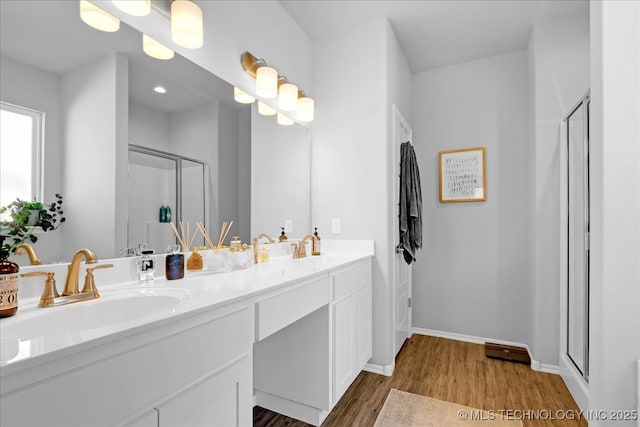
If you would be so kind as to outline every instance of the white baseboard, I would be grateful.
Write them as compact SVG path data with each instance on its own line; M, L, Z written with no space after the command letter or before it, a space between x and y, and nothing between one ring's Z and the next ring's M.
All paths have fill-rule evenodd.
M526 348L527 351L531 359L531 369L538 371L560 375L560 369L558 365L545 364L531 358L531 352L527 344L503 340L455 333L421 328L413 327L411 332L417 334L437 337L478 344L483 344L486 342L491 342L506 345Z
M395 366L395 359L391 365L381 365L372 363L368 363L364 366L363 370L369 372L381 375L388 376L392 376Z

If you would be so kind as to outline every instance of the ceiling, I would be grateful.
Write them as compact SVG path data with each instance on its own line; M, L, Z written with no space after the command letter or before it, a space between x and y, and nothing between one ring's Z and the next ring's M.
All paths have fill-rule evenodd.
M534 22L542 17L559 17L569 14L583 14L589 11L589 0L397 0L393 1L373 0L280 0L281 4L311 39L327 34L336 33L381 17L387 17L401 45L412 72L418 72L525 49Z
M24 63L60 76L80 66L117 51L129 57L129 85L130 97L137 102L167 113L189 109L216 99L236 109L242 105L234 102L232 88L228 83L177 54L172 60L164 61L153 59L143 53L140 33L122 22L120 30L114 33L107 33L95 30L80 20L77 1L63 0L32 1L24 0L0 0L0 50L2 54ZM151 89L157 85L166 86L167 94L158 95ZM154 4L166 7L161 0L154 0Z

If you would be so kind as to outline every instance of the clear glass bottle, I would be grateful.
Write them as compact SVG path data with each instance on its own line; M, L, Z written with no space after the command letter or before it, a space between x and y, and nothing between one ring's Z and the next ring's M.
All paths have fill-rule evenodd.
M147 250L149 249L141 251L141 256L137 263L138 278L142 282L148 283L154 281L154 274L156 269L154 260L152 256L154 252L153 250Z
M8 317L15 315L18 309L18 296L19 268L18 264L8 260L9 252L3 248L5 236L0 236L0 318Z

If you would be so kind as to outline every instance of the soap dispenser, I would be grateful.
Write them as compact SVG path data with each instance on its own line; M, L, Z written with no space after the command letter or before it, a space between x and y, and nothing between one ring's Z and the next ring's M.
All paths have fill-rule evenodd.
M312 255L320 255L321 253L321 244L320 240L321 240L316 227L314 232L313 235L317 238L312 240Z
M18 296L19 268L18 264L8 260L9 255L9 251L4 249L4 242L5 236L0 236L0 318L12 316L17 312L18 306Z
M279 237L279 242L286 242L288 239L288 237L286 236L284 227L281 227L281 235Z

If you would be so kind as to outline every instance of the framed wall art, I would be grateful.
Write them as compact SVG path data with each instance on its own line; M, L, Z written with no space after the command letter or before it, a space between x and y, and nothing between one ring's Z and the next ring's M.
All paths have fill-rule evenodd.
M439 169L440 183L439 194L441 203L456 202L480 202L486 200L485 147L476 147L474 148L469 148L445 151L439 152Z

